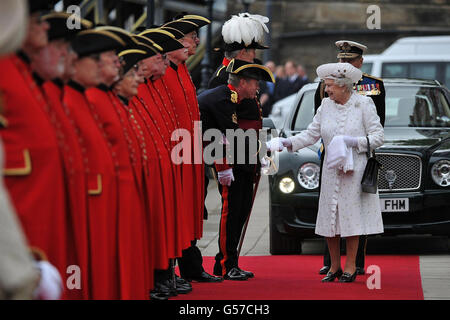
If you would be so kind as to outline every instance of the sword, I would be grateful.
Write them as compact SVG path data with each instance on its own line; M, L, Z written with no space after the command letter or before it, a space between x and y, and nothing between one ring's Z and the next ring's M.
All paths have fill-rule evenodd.
M259 171L256 175L256 177L253 194L252 198L252 202L250 208L250 210L248 214L244 225L241 234L238 247L237 255L239 258L242 247L244 239L248 225L250 218L253 206L257 191L261 175Z

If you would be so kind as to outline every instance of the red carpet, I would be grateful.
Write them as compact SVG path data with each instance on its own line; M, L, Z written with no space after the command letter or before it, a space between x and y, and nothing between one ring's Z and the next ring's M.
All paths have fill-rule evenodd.
M255 277L246 281L225 281L221 283L192 283L194 289L191 293L173 298L173 300L331 300L424 300L420 274L418 256L397 256L375 255L366 257L366 270L372 265L379 267L379 288L369 289L367 283L376 286L374 270L371 274L358 276L354 283L321 283L323 276L317 273L322 265L323 256L308 255L292 256L246 256L240 258L240 268L255 272ZM212 274L214 257L204 257L204 267L206 271ZM342 267L345 263L345 258L342 258Z

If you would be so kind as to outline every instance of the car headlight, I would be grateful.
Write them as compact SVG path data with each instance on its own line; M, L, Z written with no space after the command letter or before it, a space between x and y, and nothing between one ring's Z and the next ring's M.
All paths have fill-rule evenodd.
M281 180L279 184L279 188L281 191L282 192L287 194L293 192L293 191L295 188L295 183L290 177L286 177L282 179Z
M317 164L313 163L304 163L300 168L298 172L298 181L301 186L306 189L311 190L318 188L319 184L320 172L320 168Z
M450 186L450 161L448 160L439 160L432 166L431 171L431 175L434 182L440 186L441 186L445 187Z

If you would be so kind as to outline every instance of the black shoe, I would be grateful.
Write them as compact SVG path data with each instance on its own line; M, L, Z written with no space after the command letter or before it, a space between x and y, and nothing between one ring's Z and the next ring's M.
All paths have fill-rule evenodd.
M253 278L254 276L254 274L252 272L243 270L238 267L236 267L240 272L247 276L247 278Z
M327 274L326 277L321 280L323 282L332 282L337 278L339 279L342 275L343 274L342 269L338 269L337 271L333 273L330 270Z
M154 290L151 290L149 296L150 294L150 300L157 300L161 301L168 300L171 296L167 294L163 293L154 292Z
M341 277L340 276L339 282L343 282L347 283L350 282L354 282L356 278L357 274L357 272L356 270L353 274L347 273L349 272L344 272Z
M186 280L190 281L205 282L222 282L224 278L213 276L204 271L203 271L200 276L192 277L186 277Z
M239 271L239 270L235 267L233 268L225 274L224 279L227 280L232 280L243 281L248 279L248 277L244 274Z
M155 285L154 289L150 291L150 297L151 299L160 300L166 300L171 297L176 296L177 296L177 292L173 287L173 283L167 280L166 281L160 282L156 282Z
M319 270L319 274L324 275L322 274L327 274L330 269L330 266L324 266Z
M364 275L365 273L365 269L362 267L357 267L356 269L357 275Z
M192 291L192 287L189 282L188 282L182 278L176 276L176 290L177 294L186 294Z

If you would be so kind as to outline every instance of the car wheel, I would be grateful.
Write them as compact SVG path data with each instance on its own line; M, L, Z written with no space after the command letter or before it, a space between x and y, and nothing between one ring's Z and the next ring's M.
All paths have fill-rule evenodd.
M286 255L301 254L302 250L302 239L290 236L284 234L279 232L276 227L271 218L270 221L270 253L273 255Z

